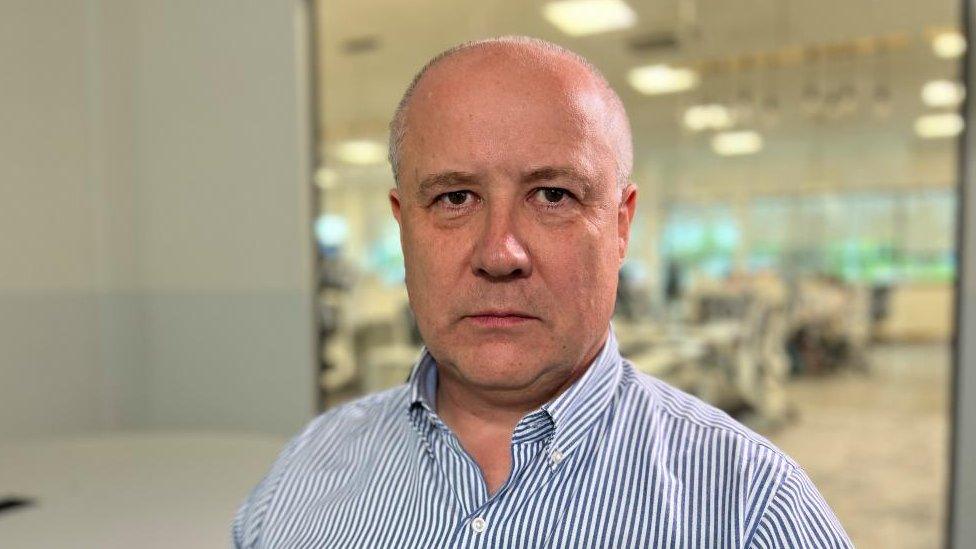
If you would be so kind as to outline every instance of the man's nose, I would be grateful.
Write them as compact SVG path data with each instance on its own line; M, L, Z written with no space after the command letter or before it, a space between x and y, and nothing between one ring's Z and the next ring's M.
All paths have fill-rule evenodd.
M498 281L530 276L531 270L531 263L529 255L519 233L516 214L506 209L489 208L484 223L484 229L478 240L472 260L472 265L475 275Z

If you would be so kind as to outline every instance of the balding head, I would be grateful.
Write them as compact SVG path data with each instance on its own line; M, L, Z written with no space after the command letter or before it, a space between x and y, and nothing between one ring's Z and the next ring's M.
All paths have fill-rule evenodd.
M544 76L557 77L566 81L567 87L588 88L597 92L598 102L587 105L601 121L611 145L617 170L616 179L619 189L624 188L629 180L634 162L630 127L623 104L600 71L586 59L576 53L548 41L524 36L506 36L459 44L435 56L417 73L403 95L390 124L389 147L389 160L398 187L402 179L401 169L405 143L410 133L410 108L418 89L422 89L429 75L444 69L442 77L463 76L449 70L453 60L456 69L471 65L497 63L507 64L513 67L530 68Z

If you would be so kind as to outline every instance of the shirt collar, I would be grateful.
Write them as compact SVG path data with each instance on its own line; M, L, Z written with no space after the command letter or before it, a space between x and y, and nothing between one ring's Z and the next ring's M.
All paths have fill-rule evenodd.
M407 381L412 390L409 404L411 408L418 404L431 413L435 412L437 378L436 362L424 345L420 357L413 367Z
M623 366L616 339L611 326L604 346L582 376L564 392L524 417L516 427L513 436L513 444L551 437L553 447L565 456L577 446L592 425L611 402L621 379ZM439 427L445 426L436 413L437 363L425 347L420 358L414 366L408 379L411 392L409 403L410 411L421 407L430 422Z

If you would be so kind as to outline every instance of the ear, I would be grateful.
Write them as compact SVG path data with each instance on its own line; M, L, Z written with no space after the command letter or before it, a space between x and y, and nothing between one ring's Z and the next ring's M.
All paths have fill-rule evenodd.
M401 224L401 203L398 188L392 188L389 192L389 197L391 208L392 213L398 224Z
M629 242L630 228L636 210L637 198L637 186L629 182L622 192L621 200L618 209L618 230L619 256L622 262L626 254Z

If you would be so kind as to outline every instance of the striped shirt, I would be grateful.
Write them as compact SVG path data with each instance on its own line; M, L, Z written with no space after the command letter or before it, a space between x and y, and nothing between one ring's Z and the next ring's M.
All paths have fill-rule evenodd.
M642 547L749 548L853 547L839 522L802 469L773 445L717 409L640 372L620 356L613 333L585 374L566 391L520 420L512 434L510 478L490 495L478 466L435 412L437 364L425 350L405 385L327 410L295 437L241 507L231 528L235 546L242 548L355 548Z

